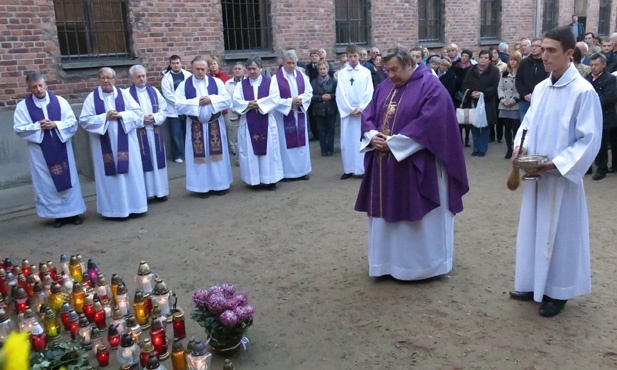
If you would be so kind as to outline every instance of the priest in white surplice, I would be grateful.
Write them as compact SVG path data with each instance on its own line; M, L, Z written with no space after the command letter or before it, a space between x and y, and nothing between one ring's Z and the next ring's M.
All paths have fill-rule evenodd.
M166 201L169 190L165 145L161 125L165 122L167 105L166 101L158 90L147 83L146 69L140 65L134 65L129 70L132 86L124 91L131 95L140 106L144 114L144 128L136 129L139 142L147 197L152 197L162 202Z
M364 174L364 153L360 153L361 123L361 119L362 113L372 99L373 91L372 79L370 70L360 65L358 49L355 45L351 45L346 48L347 63L343 69L338 73L338 81L336 93L336 100L341 120L341 150L344 172L340 179L344 180L354 175L360 176Z
M261 75L262 63L260 58L249 58L245 65L248 72L248 77L237 84L234 92L233 105L234 110L240 115L240 120L238 136L240 169L242 180L249 185L256 187L263 183L268 190L275 190L277 182L283 178L283 168L281 159L277 126L274 118L270 112L275 108L279 98L276 89L271 87L271 78Z
M200 197L207 198L211 191L217 195L224 195L230 187L233 180L225 123L221 112L231 107L231 97L220 79L207 75L208 68L206 60L199 55L191 62L193 75L181 83L176 90L176 108L179 114L187 115L186 128L185 152L186 168L186 190L200 193Z
M99 70L99 87L87 96L83 106L79 121L81 126L90 134L90 141L94 166L97 196L97 212L103 216L116 218L139 217L147 212L147 200L138 139L136 129L143 127L143 112L131 95L114 86L115 82L115 71L107 66Z
M586 172L591 166L600 147L602 132L602 112L599 98L590 83L581 77L571 60L575 45L574 35L567 26L547 32L542 42L544 65L550 76L535 87L530 107L515 138L513 160L521 153L548 155L547 160L536 173L542 175L538 181L523 181L523 195L517 239L516 264L514 291L510 292L511 299L542 302L539 312L541 316L552 317L560 313L568 299L591 292L590 265L589 224L583 179ZM521 149L520 145L524 128L528 130Z
M297 57L293 50L287 50L283 56L283 66L272 78L273 91L276 88L280 98L273 114L277 123L284 176L285 180L294 180L299 179L308 180L311 169L311 162L307 131L307 113L312 97L312 87L306 75L296 69Z
M43 76L36 72L31 72L26 77L26 83L31 94L17 105L14 116L14 130L17 135L27 141L30 157L30 165L33 185L35 193L35 202L37 214L44 218L55 218L54 227L58 228L69 222L78 225L82 223L80 215L86 210L77 173L71 139L78 127L76 119L71 107L66 100L47 91L47 87Z

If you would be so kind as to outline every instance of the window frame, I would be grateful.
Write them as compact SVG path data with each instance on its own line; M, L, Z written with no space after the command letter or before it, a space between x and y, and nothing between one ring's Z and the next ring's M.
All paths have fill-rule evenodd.
M368 45L371 37L371 27L370 16L371 4L370 0L335 0L334 5L335 9L334 13L335 27L335 45L341 47L349 45ZM350 18L349 14L356 14L352 9L359 9L357 13L358 18ZM336 18L341 13L347 14L347 18ZM341 4L346 10L339 12ZM352 26L355 22L359 25ZM345 33L347 37L342 37Z
M425 44L442 44L445 39L445 23L444 19L445 9L445 0L419 0L418 3L418 42ZM434 27L435 35L431 35L431 29L430 22L435 22L438 24ZM430 14L432 9L435 14ZM433 19L429 19L432 15Z
M542 14L542 33L550 31L558 26L559 4L559 0L544 0ZM547 13L551 13L549 18L547 18Z
M480 9L480 40L501 40L502 20L502 0L481 0ZM491 9L487 9L489 4ZM491 34L487 33L491 32Z
M251 0L250 5L246 1L230 0L221 0L221 17L223 36L223 46L226 54L247 54L265 52L272 52L273 45L272 28L272 19L271 4L270 0ZM237 10L240 18L239 26L229 27L229 14L235 15ZM250 17L252 9L248 7L256 5L259 9L259 19ZM253 31L259 29L259 40L255 39L251 40ZM257 26L249 26L249 22L255 22L260 24ZM231 34L235 32L236 36L232 42ZM231 47L233 42L236 47ZM232 7L229 11L228 6Z
M598 26L598 36L608 36L610 33L610 27L612 4L612 0L599 0Z

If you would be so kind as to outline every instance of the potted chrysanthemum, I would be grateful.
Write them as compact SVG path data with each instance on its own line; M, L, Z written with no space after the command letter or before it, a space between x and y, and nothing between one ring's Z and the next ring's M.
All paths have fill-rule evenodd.
M223 284L219 286L214 286L207 290L202 289L193 293L193 300L196 307L191 314L191 318L199 323L205 330L209 338L207 343L215 353L227 355L235 353L241 346L245 347L249 340L244 336L246 329L252 325L255 309L248 304L248 296L243 292L237 291L233 284Z

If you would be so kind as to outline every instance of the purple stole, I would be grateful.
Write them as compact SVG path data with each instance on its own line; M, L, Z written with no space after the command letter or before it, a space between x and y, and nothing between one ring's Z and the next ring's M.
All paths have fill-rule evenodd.
M208 153L211 161L215 161L222 160L222 145L221 134L218 120L221 113L212 114L210 122L207 122L209 131ZM204 136L202 123L198 121L198 117L189 116L192 122L191 127L191 139L193 151L194 163L205 163ZM193 84L194 75L185 80L185 95L186 99L192 99L197 97L195 86ZM212 76L206 75L208 79L208 95L218 95L218 88L216 82Z
M43 156L55 186L57 192L59 193L68 189L72 188L70 171L68 159L68 152L66 147L66 143L62 142L54 130L43 130L43 139L40 145ZM57 97L52 93L48 91L49 101L47 108L49 120L54 121L61 121L61 108ZM45 119L44 111L35 105L33 94L26 98L26 99L26 106L33 122L37 122Z
M306 129L305 120L305 113L298 110L298 124L296 125L293 106L288 115L283 116L286 145L288 149L305 146L306 144L306 138L305 133ZM292 98L289 84L285 77L283 68L280 68L276 74L280 97L284 99ZM301 72L296 71L296 81L298 88L298 94L301 95L305 90L304 80Z
M153 171L152 156L147 137L147 133L145 128L138 128L137 133L139 140L143 171L146 172ZM155 149L157 161L157 168L161 169L166 167L163 138L162 137L159 126L154 125L154 132L156 147ZM154 114L158 113L158 99L155 89L150 85L146 85L146 89L152 106L152 113ZM137 93L136 86L132 84L128 91L138 104L140 104Z
M268 115L263 115L257 110L250 109L246 115L247 125L253 149L255 155L265 155L267 151L268 123ZM249 78L247 78L242 80L242 85L244 97L244 100L250 101L255 100L253 87L251 86ZM258 99L269 96L269 91L271 78L267 77L262 77L262 81L258 89Z
M113 152L111 146L108 130L102 135L100 135L100 141L103 158L105 173L106 176L113 176L119 174L127 174L129 169L129 152L128 135L126 134L122 125L118 125L117 134L118 132L117 145L117 169L115 164ZM100 96L97 87L94 91L94 101L95 111L97 115L106 114L105 104ZM114 87L117 93L115 100L115 111L120 112L126 111L122 93L120 89ZM117 121L120 123L121 119Z

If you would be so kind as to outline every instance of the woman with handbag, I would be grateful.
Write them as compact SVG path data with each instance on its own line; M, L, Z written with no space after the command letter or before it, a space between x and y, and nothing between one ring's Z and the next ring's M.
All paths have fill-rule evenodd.
M505 129L505 140L507 147L507 151L504 158L509 160L512 156L513 148L513 138L516 134L520 125L520 118L518 112L518 104L520 97L515 84L516 74L522 58L521 54L515 50L510 56L506 70L502 74L498 87L499 109L499 122Z
M329 78L329 67L326 61L321 61L317 63L318 77L312 80L311 83L313 90L312 102L310 108L318 130L321 152L321 157L332 156L334 144L335 122L337 111L337 107L335 97L337 82L334 78Z
M467 74L462 84L463 91L469 90L471 95L472 101L477 105L480 98L484 98L484 111L477 110L474 119L483 113L486 115L483 118L487 121L489 126L496 124L497 120L496 100L498 87L500 78L499 71L490 61L490 56L488 50L482 50L479 55L478 62ZM481 157L485 156L488 148L489 132L489 127L477 128L472 121L472 126L471 130L473 139L473 149L472 156L477 156Z
M465 89L463 89L462 84L466 76L469 71L474 66L472 62L473 53L470 49L465 49L460 53L460 58L453 62L451 68L456 75L456 79L455 106L459 107L462 102ZM464 143L465 147L469 147L469 138L470 130L469 125L460 125L461 137L463 137L463 128L465 132Z

